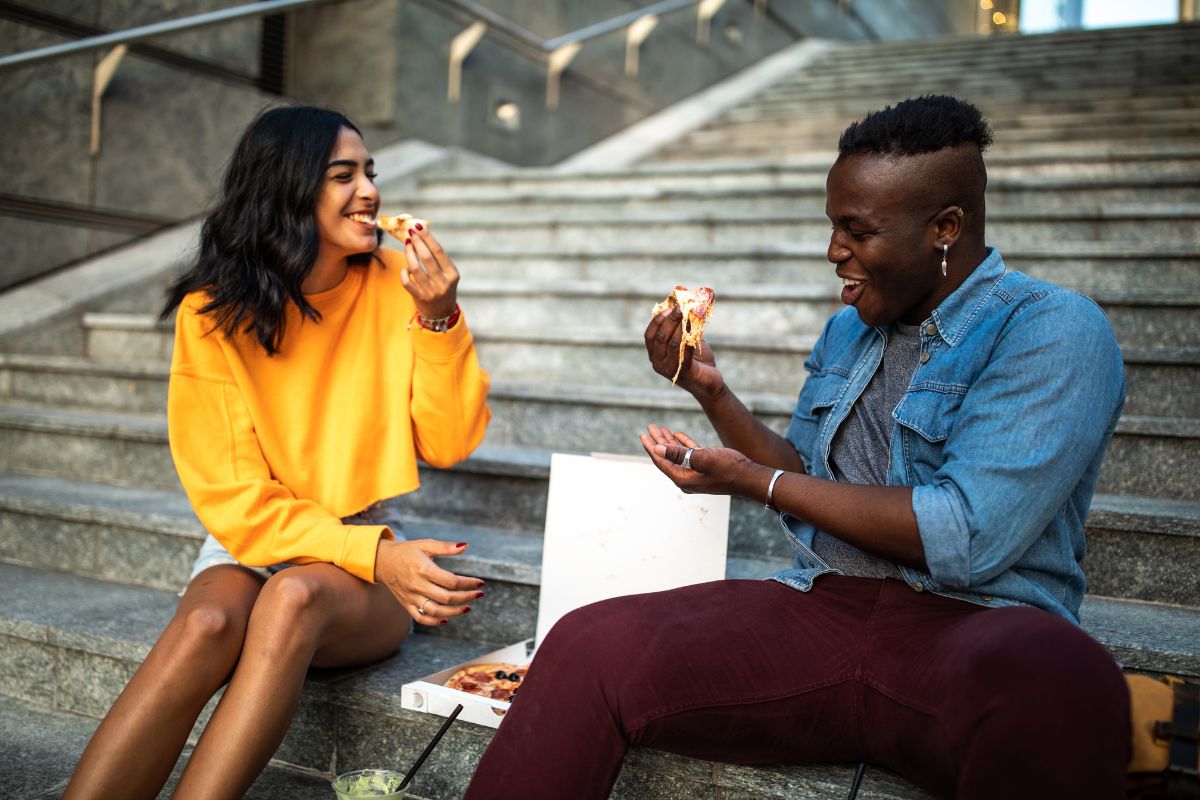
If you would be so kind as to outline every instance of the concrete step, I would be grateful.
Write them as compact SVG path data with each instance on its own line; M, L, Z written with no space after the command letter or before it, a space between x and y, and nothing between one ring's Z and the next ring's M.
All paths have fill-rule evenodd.
M760 148L767 152L787 153L817 151L836 147L840 134L854 118L795 126L788 123L759 123L737 127L717 127L698 130L681 139L675 147L686 150L715 151L713 156L720 156L720 148L730 148L730 155L754 148ZM1165 123L1143 123L1100 125L1081 123L1075 127L1009 128L996 130L996 137L1010 147L1026 143L1064 143L1126 140L1140 142L1195 140L1195 135L1200 129L1200 117L1194 120Z
M28 702L21 698L0 694L0 787L6 797L24 800L59 800L84 748L98 724L96 719L56 711ZM327 800L331 797L330 776L274 761L264 771L244 795L245 800ZM191 749L190 745L185 750L158 798L168 800L173 793Z
M66 572L140 586L176 591L182 589L204 533L181 492L117 486L51 477L0 472L0 561ZM489 602L454 628L457 635L489 641L532 636L532 618L526 613L537 604L550 452L486 447L449 472L422 468L423 487L403 500L407 537L470 542L468 553L453 560L453 570L487 580ZM1113 495L1097 496L1087 522L1089 550L1085 564L1092 591L1106 596L1194 605L1200 593L1200 503ZM731 512L728 577L762 577L788 567L792 553L773 516L751 501L735 500Z
M594 219L668 216L749 220L766 217L825 213L825 176L805 173L780 186L752 189L693 186L659 190L646 178L639 190L580 196L564 191L511 193L500 191L467 199L415 197L388 200L388 211L414 208L439 224L488 218L516 222L590 221ZM986 200L988 213L1018 212L1031 207L1083 213L1102 213L1108 207L1153 204L1194 204L1200 201L1200 168L1190 172L1152 178L1138 175L1123 179L1097 179L1089 176L1017 178L1004 176L989 180Z
M830 224L823 213L787 210L744 219L729 219L716 215L707 218L662 212L648 215L553 222L508 221L483 213L473 220L463 217L436 223L436 230L442 241L463 249L483 249L518 256L529 250L561 249L600 255L617 248L662 249L672 244L725 249L761 247L764 242L827 244ZM988 214L988 239L1012 247L1075 242L1100 242L1128 244L1200 245L1200 205L1185 203L1174 204L1140 203L1106 206L1094 212L1068 209L1046 209L1001 210Z
M1200 108L1200 98L1183 86L1170 87L1179 90L1175 93L1114 98L1096 97L1046 103L1014 102L1002 92L991 93L974 99L975 104L989 120L1020 112L1031 116L1041 114L1103 114L1142 111L1150 112L1175 109ZM784 82L768 89L743 104L735 107L716 118L715 122L752 118L761 111L767 111L788 104L807 104L813 115L847 116L862 113L863 99L857 96L815 102L804 95L804 84Z
M110 326L90 333L91 347L104 353L108 360L36 355L0 354L0 398L12 402L81 407L140 413L161 413L166 406L166 362L148 359L137 350L116 350L121 342L147 350L170 349L170 329L141 330L131 326L132 336ZM655 389L662 380L647 368L641 330L588 331L548 329L519 332L475 330L475 342L481 361L495 380L528 383L592 383L601 375L605 384ZM1124 351L1126 374L1129 387L1125 413L1169 417L1200 417L1200 347L1129 347ZM767 337L709 335L706 340L718 355L725 379L740 391L789 394L803 378L803 363L816 339L814 335ZM125 314L135 327L143 318Z
M650 389L567 384L510 384L494 381L488 402L494 415L486 439L487 445L585 452L642 453L637 436L651 422L688 432L701 442L716 442L716 436L690 396L671 387ZM92 411L79 411L18 405L0 405L0 451L8 454L0 469L129 486L176 489L178 484L167 447L165 419L160 417ZM1200 473L1200 419L1126 415L1119 423L1100 476L1099 492L1190 500L1200 499L1200 487L1193 476ZM794 402L792 395L742 393L743 400L766 424L782 433L790 419Z
M105 583L81 577L0 564L0 652L20 669L4 672L0 692L40 708L96 719L106 711L172 614L176 599L172 593ZM328 775L350 769L411 764L442 723L442 718L400 709L401 685L485 652L491 646L417 633L392 658L359 670L311 670L296 716L275 758ZM628 755L612 797L616 800L672 800L681 796L711 797L736 795L749 800L820 798L848 787L854 771L851 765L818 765L790 768L721 765L637 749ZM414 789L420 797L438 800L460 797L494 730L465 721L452 726L417 776ZM926 795L882 768L868 769L863 795L886 800L925 800ZM1144 658L1169 660L1175 653L1167 651ZM1150 614L1180 613L1175 608L1151 609ZM1186 625L1191 619L1184 613L1178 618Z
M803 154L774 154L756 158L719 156L692 163L673 161L648 161L633 169L591 173L574 173L548 169L532 169L478 176L437 176L418 180L417 186L421 200L463 201L476 197L566 194L581 197L629 194L652 197L659 192L688 188L744 191L785 186L805 179L823 187L825 176L836 157L836 139L817 150ZM985 157L990 179L1032 180L1044 176L1066 176L1096 179L1136 179L1154 180L1178 173L1194 175L1200 167L1200 146L1195 141L1168 146L1158 142L1152 146L1127 143L1057 144L1006 148L1001 145L989 150Z
M1023 109L998 110L986 117L997 138L1004 139L1016 131L1045 130L1051 131L1083 126L1099 130L1129 126L1148 126L1193 125L1200 121L1200 107L1184 107L1174 108L1135 109L1077 112L1063 110L1030 112ZM745 132L804 135L826 135L832 130L840 131L863 116L862 112L830 113L816 113L801 96L791 100L758 100L698 130L696 134L734 133Z
M118 487L52 478L0 473L0 561L167 591L182 591L205 532L181 492ZM517 641L534 635L541 565L542 525L535 529L484 527L478 521L490 520L484 511L467 521L444 517L429 519L409 514L430 505L445 507L464 493L495 495L504 481L465 477L471 487L457 486L452 476L438 482L445 494L424 488L418 497L405 497L405 536L411 539L429 538L469 542L468 552L444 563L455 572L487 580L487 601L443 633L478 642ZM790 555L736 550L732 541L727 578L761 578L789 567ZM534 518L544 520L545 485L526 490L516 501L527 506L531 495L543 500ZM480 498L471 496L471 508L478 509ZM545 468L539 482L549 480ZM509 518L509 524L526 522Z

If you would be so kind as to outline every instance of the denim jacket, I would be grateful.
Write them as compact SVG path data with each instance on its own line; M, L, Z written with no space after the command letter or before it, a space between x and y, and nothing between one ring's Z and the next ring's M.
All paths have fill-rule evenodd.
M921 357L908 389L894 410L887 484L913 487L912 501L929 572L905 566L899 568L909 586L989 606L1024 604L1042 608L1076 622L1086 582L1080 563L1085 553L1084 525L1105 450L1126 398L1122 358L1107 317L1090 298L1007 269L994 248L973 273L921 323ZM809 370L786 434L810 475L832 480L829 458L833 437L881 363L887 330L865 326L849 306L835 314L827 323L804 367ZM814 527L783 512L779 518L796 552L793 568L772 578L805 592L822 573L837 572L812 552Z

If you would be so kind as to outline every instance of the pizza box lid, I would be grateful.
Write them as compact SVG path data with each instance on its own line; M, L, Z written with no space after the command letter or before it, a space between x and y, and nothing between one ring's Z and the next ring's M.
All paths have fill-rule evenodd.
M611 597L668 589L725 577L730 497L683 493L645 457L595 453L589 456L554 453L552 457L544 539L542 572L535 639L516 643L405 685L402 689L402 708L447 716L460 702L465 707L459 718L496 728L509 703L446 688L443 684L455 671L471 664L502 662L528 664L540 642L558 619L575 608Z

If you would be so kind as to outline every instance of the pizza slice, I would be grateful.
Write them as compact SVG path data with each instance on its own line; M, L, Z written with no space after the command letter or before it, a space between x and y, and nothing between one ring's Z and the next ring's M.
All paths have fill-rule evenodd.
M656 316L676 307L680 309L682 316L682 327L677 369L671 383L675 384L681 371L687 346L693 346L698 353L702 352L703 345L702 340L703 328L708 319L715 301L715 296L712 288L704 287L689 291L686 287L677 285L672 293L652 309L652 317Z
M380 215L377 219L377 226L400 241L410 238L412 227L420 223L425 229L429 227L428 220L417 218L409 214L401 214L396 216Z

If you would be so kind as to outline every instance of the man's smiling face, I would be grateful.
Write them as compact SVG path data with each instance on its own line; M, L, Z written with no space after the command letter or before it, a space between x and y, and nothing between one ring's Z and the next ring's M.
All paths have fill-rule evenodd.
M920 190L924 161L936 157L937 153L910 157L862 155L839 158L828 175L826 213L833 226L827 256L843 281L842 302L854 306L866 325L883 326L897 320L913 325L922 322L961 280L946 280L939 271L940 253L933 219L939 209L931 208Z

